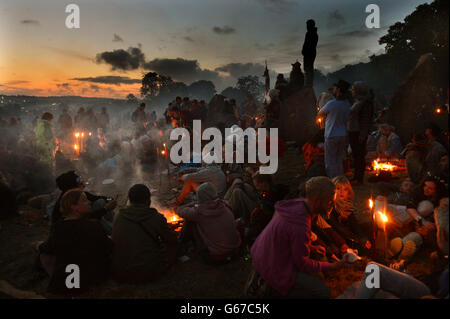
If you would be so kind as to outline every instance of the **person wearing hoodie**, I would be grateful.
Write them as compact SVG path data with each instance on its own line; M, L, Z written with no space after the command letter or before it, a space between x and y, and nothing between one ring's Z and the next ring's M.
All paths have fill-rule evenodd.
M325 248L321 246L312 246L311 241L311 225L318 216L326 217L333 207L333 201L335 186L329 178L323 177L314 177L306 182L306 198L302 198L280 201L275 205L276 212L273 218L253 244L251 251L253 270L247 282L246 289L247 296L264 298L278 296L289 298L311 298L315 299L330 298L330 291L323 281L314 274L340 268L345 264L344 260L333 263L322 262L311 259L310 253L314 252L324 256Z
M305 36L305 40L302 49L302 54L304 58L303 65L304 63L305 77L306 75L305 86L308 87L313 87L314 69L314 63L316 56L316 49L318 41L317 27L315 25L315 21L311 19L307 21L307 32Z
M177 208L177 214L185 220L180 240L183 243L193 240L197 247L200 254L207 263L219 263L229 261L234 254L237 253L241 243L241 239L237 230L233 214L223 201L219 199L216 188L211 183L202 183L197 190L197 198L198 204L191 204Z
M114 219L113 225L112 236L114 244L112 265L113 275L116 280L129 283L146 282L154 281L162 276L175 261L177 242L177 237L174 231L169 228L166 218L155 209L150 207L151 203L151 196L149 188L142 184L136 184L129 189L128 196L130 205L121 209Z

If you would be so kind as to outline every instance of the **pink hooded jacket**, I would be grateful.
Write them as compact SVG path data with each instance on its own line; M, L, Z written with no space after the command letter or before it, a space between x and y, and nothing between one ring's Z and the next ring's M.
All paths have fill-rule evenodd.
M275 206L276 213L270 222L256 240L251 249L251 253L254 269L271 287L286 296L294 286L297 272L313 273L327 270L331 268L331 264L326 262L321 262L310 259L311 233L311 215L307 206L303 199L278 201Z

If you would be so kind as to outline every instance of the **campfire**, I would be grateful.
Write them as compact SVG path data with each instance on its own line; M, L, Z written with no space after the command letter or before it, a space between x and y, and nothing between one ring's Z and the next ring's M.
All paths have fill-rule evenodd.
M159 212L164 215L167 220L168 223L170 228L176 232L180 232L182 228L184 221L184 220L177 215L174 210L170 209L161 209Z

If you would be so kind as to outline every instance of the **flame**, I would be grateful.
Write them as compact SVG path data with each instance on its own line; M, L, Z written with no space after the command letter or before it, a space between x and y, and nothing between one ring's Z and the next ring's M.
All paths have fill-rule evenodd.
M93 133L89 132L89 136L92 136L92 134Z
M388 222L389 221L387 216L383 213L380 211L377 212L381 219L384 224Z
M374 203L372 199L369 199L369 205L370 209L373 209L374 205Z
M393 171L395 167L396 166L388 163L378 163L377 159L376 161L375 159L373 164L374 170L392 171Z
M441 113L441 109L439 108L437 108L436 111L437 114Z
M81 133L77 132L73 135L77 138L81 135L79 134Z
M165 150L162 150L161 153L161 155L165 155L166 154Z
M74 147L75 150L79 150L77 149L79 148L77 144L75 144Z
M84 137L84 132L83 133L82 131L81 136Z

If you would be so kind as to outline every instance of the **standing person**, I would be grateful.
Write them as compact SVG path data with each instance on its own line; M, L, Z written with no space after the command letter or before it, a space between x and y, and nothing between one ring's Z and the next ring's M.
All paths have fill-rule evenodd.
M334 95L336 99L328 102L318 113L318 119L326 117L325 126L325 166L328 177L333 178L344 174L343 162L347 143L347 123L350 111L350 105L346 98L350 84L343 80L339 80L334 86Z
M169 228L165 217L159 213L156 209L150 207L151 203L151 196L149 188L142 184L136 184L129 189L128 196L130 205L120 210L114 221L113 225L112 238L114 242L113 257L113 272L114 276L117 280L131 283L152 281L160 278L175 261L176 254L177 238L175 233Z
M271 99L270 103L266 106L265 123L265 127L268 128L278 128L279 124L279 120L281 108L281 102L279 98L279 90L275 89L271 89L269 93L270 99Z
M349 117L347 125L347 129L349 137L349 142L351 147L354 164L354 178L356 185L360 185L364 183L365 161L367 150L366 146L370 128L371 128L373 116L373 103L369 87L363 82L355 82L352 87L352 96L357 100L352 106L350 110Z
M304 58L304 67L306 79L305 84L306 87L313 87L314 69L314 63L316 56L316 50L318 39L317 29L315 26L315 20L308 20L306 24L307 24L307 31L304 42L302 50L302 54Z
M42 116L40 121L34 130L36 139L36 145L38 154L41 162L42 162L50 166L52 165L53 160L54 138L52 130L51 123L53 119L53 115L49 112L45 112Z
M268 297L279 295L289 298L330 298L330 291L321 278L315 274L324 272L342 267L345 262L341 261L333 263L322 262L311 259L310 253L314 252L319 255L324 255L326 249L321 246L312 246L311 241L311 224L320 216L326 216L333 206L333 201L335 186L328 177L313 177L306 184L306 199L299 198L291 200L279 201L275 206L276 213L270 222L256 240L251 250L253 269L246 286L246 296L261 297Z
M61 200L61 211L64 218L56 227L54 232L50 234L49 239L39 246L40 259L43 266L50 276L50 281L48 289L50 293L73 293L86 291L90 287L103 281L108 277L111 260L110 258L113 246L112 242L98 221L85 218L83 217L91 212L91 204L83 190L73 189L64 194ZM71 264L75 264L79 267L80 277L80 285L78 289L69 289L66 284L68 275L67 266Z
M132 113L132 117L131 118L132 120L135 124L135 133L138 137L144 134L145 134L145 127L147 120L147 116L145 112L145 110L146 104L142 102L138 108Z
M61 133L60 133L62 137L66 137L67 136L71 133L73 124L71 116L68 113L68 112L67 108L64 108L61 115L59 116L58 121L58 129L59 129Z
M82 107L80 107L78 111L76 117L75 115L74 123L77 129L83 129L85 128L85 124L86 114L85 109Z
M109 126L110 122L109 114L108 113L106 107L102 107L101 111L102 112L97 115L98 125L103 131L104 132L106 132Z

